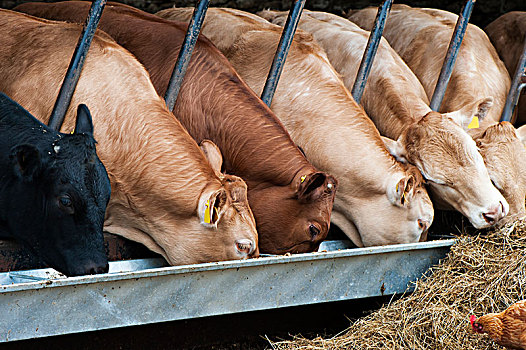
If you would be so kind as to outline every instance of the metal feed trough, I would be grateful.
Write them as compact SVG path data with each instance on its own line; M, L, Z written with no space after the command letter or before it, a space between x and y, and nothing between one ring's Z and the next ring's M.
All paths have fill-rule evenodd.
M50 269L0 273L0 342L10 341L152 323L310 304L403 293L410 282L419 279L426 270L445 256L455 240L444 240L431 242L356 249L339 249L343 245L327 241L321 248L324 252L266 257L241 261L232 261L181 266L165 267L164 259L150 259L110 262L110 272L106 274L67 278Z

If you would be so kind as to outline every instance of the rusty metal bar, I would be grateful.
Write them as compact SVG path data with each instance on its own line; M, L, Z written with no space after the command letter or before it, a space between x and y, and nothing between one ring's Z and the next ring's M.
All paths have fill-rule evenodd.
M53 129L59 131L63 123L67 110L69 106L75 89L79 80L83 65L104 8L107 0L94 0L90 9L88 17L85 22L79 39L62 85L59 92L58 96L52 111L48 125Z
M525 39L522 54L517 63L517 66L512 81L509 92L507 96L504 108L501 117L500 121L511 121L512 116L519 99L521 91L526 85L526 37Z
M264 87L261 97L262 101L270 107L284 64L298 24L306 0L294 0L291 10L289 12L287 20L284 26L281 38Z
M209 5L209 0L200 0L198 4L195 8L191 19L189 23L188 28L173 71L164 98L169 110L172 111L175 105L179 91L185 75L197 40Z
M385 0L378 9L377 15L372 29L367 44L351 93L355 101L359 104L374 60L382 35L387 17L391 8L393 0Z
M468 0L464 6L458 19L447 52L431 101L430 106L433 111L438 111L442 103L454 66L468 23L476 0Z

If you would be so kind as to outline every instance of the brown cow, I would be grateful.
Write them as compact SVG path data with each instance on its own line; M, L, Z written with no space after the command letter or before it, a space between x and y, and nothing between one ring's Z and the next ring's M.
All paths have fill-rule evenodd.
M333 177L318 171L309 163L294 144L281 123L272 112L242 81L224 56L205 38L201 37L198 41L175 107L174 113L196 141L210 139L219 146L225 159L224 167L226 171L242 177L248 184L248 198L256 220L259 235L260 251L268 253L305 252L315 250L326 236L328 231L336 181ZM132 52L149 71L154 85L160 94L164 94L186 31L186 25L174 23L121 4L107 3L99 27L112 36L117 42ZM52 4L29 3L18 6L17 10L47 18L83 22L90 6L89 2L70 1Z
M393 6L385 26L383 34L391 46L407 64L419 79L425 89L427 96L431 99L456 22L457 16L445 11L429 9L412 8L406 5L397 4ZM493 46L484 32L475 25L469 24L464 37L440 111L448 112L462 109L466 105L488 97L493 98L493 107L488 111L485 124L488 125L499 121L508 91L511 84L509 75ZM371 7L364 9L350 12L348 18L366 30L371 30L378 8Z
M503 204L503 210L499 212L501 197L491 183L488 172L483 166L478 166L482 161L479 155L473 158L474 162L465 163L463 154L476 154L475 144L461 128L462 120L471 121L475 113L481 119L491 105L491 100L487 99L473 103L456 112L443 114L441 119L436 113L428 115L431 111L425 91L418 79L386 41L382 39L378 49L362 99L365 110L374 122L382 135L407 143L401 145L408 157L428 176L431 188L442 202L446 199L449 204L472 220L475 226L479 222L495 223L506 214L507 206ZM341 74L346 87L351 88L356 77L364 50L370 34L347 19L329 13L304 11L298 27L311 33L317 41L326 51L329 59L334 67ZM514 186L515 179L510 177L502 177L497 169L506 169L510 158L508 153L497 153L490 157L493 162L491 169L497 171L495 177L504 189L516 188L519 193L507 191L508 196L504 196L507 201L514 200L522 195L522 204L520 212L524 212L524 201L525 189ZM287 12L263 11L258 14L276 24L283 25L287 16ZM432 135L434 139L433 144L421 143L420 155L411 154L411 150L418 141L409 139L413 137L425 137ZM432 182L438 175L443 182L446 177L453 187L447 191ZM467 202L479 204L478 206L466 205ZM391 147L394 151L399 147ZM487 160L483 152L482 157ZM447 132L441 132L444 128Z
M282 120L296 143L303 148L309 160L318 167L333 174L338 178L339 184L331 220L337 225L359 246L367 246L400 243L417 242L433 219L433 208L423 184L421 175L415 167L400 165L387 151L374 125L352 98L334 70L329 63L325 54L308 34L298 31L292 45L271 107ZM243 78L257 93L261 91L280 37L281 29L254 15L231 9L210 8L204 22L203 33L222 50ZM163 16L188 21L193 9L169 9L158 14Z
M501 16L489 24L489 25L484 29L506 67L512 77L515 73L516 67L523 50L526 37L526 12L522 11L512 11ZM519 126L526 123L526 90L523 90L517 109L517 119L515 124Z
M140 242L165 257L170 264L186 264L257 256L257 236L254 219L248 204L246 185L239 177L220 174L221 155L211 142L204 142L202 146L208 156L209 163L195 142L168 110L150 82L147 72L133 56L117 44L105 33L99 32L94 38L62 129L67 133L74 128L75 105L86 103L92 112L99 156L107 168L112 188L111 198L107 208L104 230ZM47 122L81 30L81 25L48 21L8 10L0 10L0 90L16 99L40 120Z

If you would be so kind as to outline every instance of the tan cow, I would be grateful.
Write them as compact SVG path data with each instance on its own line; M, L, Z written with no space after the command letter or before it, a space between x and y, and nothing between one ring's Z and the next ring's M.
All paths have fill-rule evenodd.
M489 24L485 29L485 31L506 67L511 76L514 76L516 68L524 47L524 43L526 39L526 12L522 11L512 11L501 16ZM519 126L526 123L526 90L523 90L517 109L518 114L515 125Z
M483 227L497 222L507 213L508 205L492 184L487 171L474 143L461 127L462 121L472 119L474 114L483 114L492 103L486 99L472 104L457 112L441 115L431 111L425 91L416 77L386 41L382 38L362 99L365 110L374 122L381 134L398 141L385 140L392 153L401 160L415 164L428 180L434 195L435 202L443 208L452 207L464 214L477 227ZM370 34L348 20L329 13L305 11L299 24L299 28L312 33L317 42L324 48L331 63L341 75L346 86L350 89L354 82ZM263 11L259 15L279 25L284 25L287 16L287 12ZM431 137L434 142L421 142Z
M74 128L74 107L85 102L92 112L99 155L108 170L112 191L104 225L106 231L137 241L165 257L170 264L184 264L244 258L258 254L255 222L247 201L247 186L239 177L220 174L221 156L214 144L205 141L202 146L210 162L186 131L167 109L164 102L156 93L144 69L131 54L118 45L103 32L98 32L94 38L62 129L66 133ZM81 25L48 21L11 11L0 10L0 90L16 99L36 117L47 122L81 30Z
M483 96L491 96L496 106L478 115L480 119L480 129L471 129L469 133L477 143L482 142L486 145L481 152L492 180L504 195L510 206L510 217L525 215L524 202L526 190L513 184L522 182L519 178L501 176L502 170L513 169L524 162L515 160L524 156L521 148L509 147L504 150L495 143L495 149L491 149L487 140L479 140L486 128L496 123L500 116L510 82L509 76L484 33L477 26L469 25L457 59L448 91L440 110L451 111L462 102L467 106ZM452 27L457 19L456 15L441 10L423 9L414 9L404 5L397 5L389 18L384 33L385 37L418 77L430 97L433 91L451 35ZM375 17L376 9L369 8L350 13L349 18L364 28L370 28ZM493 140L506 139L512 137L510 133L506 132L507 128L495 128L491 134ZM442 54L426 54L430 52L434 53L437 46ZM464 128L468 127L468 119L463 124ZM503 135L497 136L501 131Z
M321 50L309 35L298 31L288 56L271 108L282 121L294 140L305 152L309 160L318 168L333 174L339 180L339 188L336 194L331 221L337 225L359 246L367 246L400 243L417 242L432 222L433 209L419 172L415 167L398 163L387 151L375 127L360 107L356 104ZM228 58L241 76L256 93L260 94L280 37L281 29L256 16L236 10L209 8L202 31ZM193 9L168 9L157 14L163 17L188 21Z
M451 13L440 10L415 8L399 4L393 6L385 26L383 34L391 46L407 64L419 79L425 89L427 96L431 98L443 63L456 22L457 16ZM493 106L488 112L484 123L488 125L499 120L511 82L505 67L485 33L475 25L469 24L464 37L440 111L447 112L458 110L471 103L489 97L493 99ZM371 30L378 8L371 7L364 9L350 12L348 18L366 30Z

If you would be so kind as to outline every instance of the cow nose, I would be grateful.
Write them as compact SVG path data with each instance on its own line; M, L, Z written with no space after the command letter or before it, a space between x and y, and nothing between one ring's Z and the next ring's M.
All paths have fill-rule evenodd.
M240 239L236 241L236 248L239 253L243 255L246 255L247 257L253 253L255 249L255 245L251 240L247 239Z
M508 210L505 207L501 200L498 204L491 208L486 212L482 214L485 220L488 224L493 225L496 223L506 215Z
M431 224L430 220L424 219L418 219L418 224L419 228L423 231L425 231L429 228Z
M93 263L91 263L86 266L85 273L86 275L90 275L106 273L109 271L109 264L107 263L103 266Z

